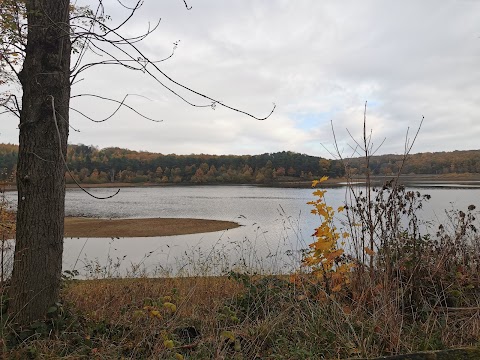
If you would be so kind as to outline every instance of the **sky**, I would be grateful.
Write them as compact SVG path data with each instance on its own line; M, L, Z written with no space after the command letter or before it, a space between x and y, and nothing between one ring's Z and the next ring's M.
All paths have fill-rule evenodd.
M372 133L373 149L384 142L377 154L404 152L406 138L410 143L424 116L424 120L412 153L480 149L480 0L362 0L295 0L188 0L189 11L182 0L145 0L142 7L121 31L126 36L139 35L161 19L157 30L136 46L152 61L166 58L177 44L173 57L158 64L159 68L172 79L211 98L258 117L266 117L276 104L274 112L268 119L261 121L221 106L192 107L167 90L149 74L115 66L100 66L84 72L72 89L74 95L89 93L120 100L129 93L126 103L146 116L163 122L152 122L125 108L106 122L94 123L72 110L70 120L72 126L80 132L70 131L69 143L94 145L101 148L113 146L169 154L256 154L286 150L331 158L334 151L333 127L342 156L350 156L356 141L361 140L365 102L368 133ZM72 99L71 106L95 119L106 118L117 107L111 102L83 96ZM0 142L18 143L18 122L12 117L2 116L0 130ZM112 19L106 22L113 27L125 18L127 11L114 0L104 0L105 9ZM195 104L206 105L212 103L171 83L155 70L151 70L160 81ZM87 4L95 8L95 0L79 0L78 5ZM95 54L88 54L83 61L97 61ZM134 4L132 0L123 0L123 4Z

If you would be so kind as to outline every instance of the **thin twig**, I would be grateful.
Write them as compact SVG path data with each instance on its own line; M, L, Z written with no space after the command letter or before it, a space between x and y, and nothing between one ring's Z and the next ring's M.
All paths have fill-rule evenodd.
M131 110L140 116L147 120L154 122L161 122L164 120L158 120L150 118L142 114L134 108L124 103L128 97L133 95L142 97L146 99L149 99L141 95L133 94L129 94L125 95L121 101L98 95L94 94L81 94L77 95L71 96L71 99L86 96L95 97L104 100L114 102L120 105L108 116L105 118L100 120L96 120L88 116L82 112L74 108L70 109L76 112L88 119L92 121L97 123L104 122L108 120L114 116L120 109L123 106Z
M51 97L51 101L53 114L53 118L55 125L57 133L59 143L59 154L64 164L67 171L73 180L79 188L90 196L96 199L103 200L111 198L115 196L120 192L120 188L112 195L105 197L99 197L95 195L92 194L80 185L74 177L70 170L66 161L63 154L61 136L56 117L56 114L54 100L53 94L48 96Z
M187 2L185 1L187 0L183 0L184 3L187 10L191 10L192 8L192 6L188 6Z

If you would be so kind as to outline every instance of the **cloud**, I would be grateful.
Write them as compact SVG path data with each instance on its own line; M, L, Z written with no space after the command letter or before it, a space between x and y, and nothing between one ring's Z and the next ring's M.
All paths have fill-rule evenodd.
M72 113L72 125L81 128L81 133L71 132L70 142L123 147L168 153L203 153L248 154L288 150L316 155L329 156L322 146L333 143L330 121L334 123L338 142L347 150L352 142L345 128L356 138L361 137L364 103L368 100L367 119L377 143L388 138L379 153L398 153L403 151L407 127L411 134L425 115L425 121L414 152L478 148L480 105L480 26L477 20L480 4L474 1L434 0L391 2L375 0L323 2L306 0L295 1L275 0L262 2L250 0L189 0L192 10L186 10L182 1L163 2L148 0L126 29L127 34L139 34L161 17L159 29L138 47L152 60L165 58L172 51L174 41L181 40L173 58L158 65L166 74L190 88L260 117L269 113L274 103L278 106L269 120L261 122L218 106L214 109L190 107L146 74L114 68L96 68L85 74L85 80L74 87L73 93L91 92L122 99L125 94L138 94L150 98L129 97L127 102L147 116L164 120L161 124L149 122L124 109L105 124L93 124ZM112 104L83 99L73 103L82 110L100 117L112 110ZM211 103L171 83L156 71L159 79L190 101L205 105ZM126 13L114 0L104 1L115 24ZM0 134L0 141L15 141L13 129Z

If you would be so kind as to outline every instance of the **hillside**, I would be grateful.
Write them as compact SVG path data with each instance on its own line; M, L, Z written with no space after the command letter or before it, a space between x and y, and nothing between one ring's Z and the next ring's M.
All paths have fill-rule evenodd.
M135 183L193 183L197 184L208 183L267 183L287 181L310 180L316 177L326 175L337 177L344 175L341 163L330 161L313 156L291 152L268 153L257 155L220 155L194 154L188 155L164 154L136 151L119 148L111 148L99 149L93 146L79 145L69 145L67 153L67 163L76 180L82 183L103 183L112 182ZM14 177L18 149L17 145L5 144L0 144L0 166L2 170L0 180L11 182ZM66 181L72 181L68 175Z
M251 183L264 184L306 180L325 175L333 178L345 176L345 166L341 161L324 159L319 157L287 151L254 155L221 155L193 154L189 155L163 154L130 150L116 147L102 149L81 144L68 146L67 162L77 182L94 184L112 182L135 183L227 183L246 184ZM480 173L480 150L411 154L404 165L402 173L419 175L437 174ZM0 144L0 180L4 182L13 182L19 146L10 144ZM371 157L370 164L373 175L390 175L397 172L403 156L390 154ZM353 175L362 175L365 170L363 158L352 158L345 162ZM68 175L67 182L74 182Z

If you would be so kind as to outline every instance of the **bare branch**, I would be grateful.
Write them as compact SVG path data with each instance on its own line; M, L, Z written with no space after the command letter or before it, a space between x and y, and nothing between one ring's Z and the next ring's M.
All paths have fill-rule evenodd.
M171 83L186 91L199 97L211 101L208 106L217 105L224 107L236 112L244 114L257 120L264 120L271 116L276 107L275 103L272 109L268 115L264 117L259 117L224 103L223 102L197 91L175 80L163 71L141 51L133 44L128 42L128 39L119 34L114 28L110 28L106 25L102 23L101 26L107 30L104 35L96 34L93 38L98 41L108 43L125 55L131 60L136 61L140 63L139 58L144 62L143 70L167 90L188 104L194 107L204 107L207 105L198 105L188 100L173 89L161 81L153 72L153 71L157 72ZM122 48L119 43L105 38L105 34L112 34L116 36L135 53L139 56L134 56ZM113 56L105 50L97 47L98 50L113 58ZM98 19L94 18L91 18L92 22L100 24ZM148 66L152 68L151 71Z
M320 143L320 144L330 155L333 159L335 159L338 157L330 151L323 143Z
M140 68L126 64L129 63L139 64L141 60L137 59L138 60L126 59L118 59L114 58L114 60L110 59L111 60L106 60L95 62L90 63L83 65L77 69L74 76L72 76L71 84L74 85L74 78L83 71L87 70L92 67L99 65L119 65L124 67L130 70L137 70L144 71L144 64ZM153 63L159 63L168 60L174 56L177 47L180 40L177 40L174 44L172 51L170 55L162 59L151 62ZM95 51L94 50L90 48L91 51ZM96 55L103 56L98 54Z
M33 152L27 151L27 153L32 155L45 162L53 163L56 162L52 160L48 160L44 158Z
M154 122L163 122L163 120L156 120L148 117L142 114L134 108L124 103L128 96L138 96L149 99L141 95L133 94L128 94L120 101L106 97L94 94L81 94L77 95L71 96L72 99L75 98L87 96L93 97L108 101L114 102L120 105L107 117L101 120L96 120L86 115L82 112L76 109L72 108L70 109L76 112L88 119L92 121L97 123L104 122L108 120L114 116L120 109L123 106L131 110L140 116L147 120Z
M135 10L135 7L130 7L126 5L122 2L119 0L116 1L123 7L130 10Z
M99 197L95 195L92 194L80 185L75 178L70 170L63 154L62 147L61 136L56 116L56 112L55 108L54 97L50 94L53 114L53 118L55 125L58 138L59 152L60 157L62 160L68 173L71 177L77 186L83 191L90 196L96 199L103 200L111 198L115 196L120 192L120 188L113 194L109 196L105 197Z
M70 128L76 132L80 132L80 130L75 128L71 125L70 125L68 121L66 121L64 117L58 112L56 112L58 116L59 116L61 120L65 122L69 127Z
M380 144L376 149L376 150L371 153L372 156L375 155L375 154L382 146L386 140L386 137L385 137Z
M87 41L85 41L81 47L79 56L73 68L74 69L79 65L83 58L86 52L87 47ZM99 0L99 3L96 10L95 16L96 18L98 14L103 8L102 0ZM95 22L91 21L89 31L90 33L91 31L95 25ZM75 40L74 39L71 44L72 48L72 50L75 42ZM70 22L74 21L76 19L70 19ZM87 39L85 40L88 40L88 36Z
M10 93L9 96L2 102L0 102L0 106L4 106L9 102L12 97L12 96Z
M11 94L9 94L7 98L0 103L0 107L2 107L6 109L7 110L0 113L0 114L11 113L15 115L16 117L20 118L18 106L18 103L15 95ZM7 105L12 99L14 100L13 103L14 109Z
M187 0L183 0L184 3L187 10L191 10L192 8L192 6L188 6L187 2L185 1Z
M364 148L353 136L350 132L350 131L347 127L346 130L350 137L355 143L357 147L363 150Z

